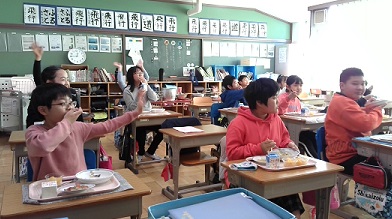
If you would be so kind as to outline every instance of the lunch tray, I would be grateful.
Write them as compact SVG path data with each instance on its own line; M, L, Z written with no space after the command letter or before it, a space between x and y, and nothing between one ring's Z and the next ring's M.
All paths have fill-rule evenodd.
M87 190L76 193L68 194L63 194L60 196L48 198L41 198L42 190L41 183L47 180L42 180L34 182L29 185L29 198L35 200L39 202L47 202L57 200L66 199L71 197L84 196L108 192L112 191L116 189L120 186L120 183L117 178L113 176L110 180L105 183L101 184L98 184L94 187ZM66 183L70 183L66 181L62 184Z
M279 167L277 169L273 168L269 168L265 165L267 164L262 164L257 162L251 161L261 168L266 170L269 171L282 171L296 169L311 167L315 166L316 165L316 161L309 159L307 164L303 165L294 166L286 167L285 167L283 162L281 162L279 163Z

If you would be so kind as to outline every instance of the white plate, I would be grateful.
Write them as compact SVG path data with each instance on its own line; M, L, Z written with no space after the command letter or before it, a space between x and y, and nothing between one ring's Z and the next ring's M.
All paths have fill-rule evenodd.
M151 109L151 112L154 113L161 113L165 111L165 109L161 108L155 108Z
M387 100L374 100L376 101L369 102L368 105L372 105L379 106L387 104L389 101Z
M149 110L143 110L142 113L149 113L151 111Z
M281 148L277 149L273 149L272 151L277 151L280 157L280 159L290 158L297 157L299 155L299 151L296 151L290 148Z
M95 184L85 184L73 183L70 183L63 185L58 188L57 190L59 194L71 194L80 193L92 188L95 187Z
M295 112L286 112L288 113L284 113L284 115L293 116L297 116L301 115L301 113Z
M78 180L78 182L82 183L91 184L100 184L104 183L108 181L113 177L113 173L111 170L103 169L96 169L92 170L88 170L82 171L78 173L75 175Z
M249 157L245 160L249 161L253 161L260 164L266 164L266 156L252 156L254 157Z

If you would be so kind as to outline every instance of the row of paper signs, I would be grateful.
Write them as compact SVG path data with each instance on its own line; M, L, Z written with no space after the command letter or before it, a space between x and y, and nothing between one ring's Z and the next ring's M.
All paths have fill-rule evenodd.
M211 57L215 56L220 57L259 57L270 58L274 57L274 53L275 45L273 44L248 43L238 42L225 42L203 41L203 57Z
M69 51L70 49L77 48L86 51L92 52L121 53L122 51L122 38L120 37L95 36L75 35L65 34L67 35L55 34L35 34L37 35L31 34L19 35L16 33L7 33L8 41L13 37L17 37L20 36L21 40L21 51L32 51L32 45L35 41L44 51ZM9 49L9 51L15 51L10 49Z

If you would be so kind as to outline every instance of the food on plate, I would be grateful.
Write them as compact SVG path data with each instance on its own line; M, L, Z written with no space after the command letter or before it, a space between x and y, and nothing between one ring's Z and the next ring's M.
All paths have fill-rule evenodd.
M284 167L293 167L297 166L306 165L308 162L308 158L301 156L300 157L292 158L287 158L283 159Z
M75 184L75 186L69 187L63 190L66 192L74 192L79 191L86 190L90 188L90 186L81 184Z
M62 184L62 177L61 176L59 177L51 176L45 179L48 181L54 181L58 184L56 185L59 186Z

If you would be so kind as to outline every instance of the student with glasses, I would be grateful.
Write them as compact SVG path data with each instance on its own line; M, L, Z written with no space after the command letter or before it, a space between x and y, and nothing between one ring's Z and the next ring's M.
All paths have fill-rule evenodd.
M70 176L87 169L84 154L84 144L91 139L110 133L123 126L132 122L142 112L143 102L142 102L145 92L142 91L138 93L138 101L134 110L116 118L98 123L85 123L76 121L79 116L83 112L81 108L76 108L76 102L72 101L70 90L64 86L56 83L46 83L36 87L32 93L31 100L31 109L37 114L40 121L44 121L43 124L30 126L26 131L26 144L28 151L28 155L33 171L33 181L44 179L47 174L53 173L64 176Z
M43 48L38 45L35 42L32 46L33 52L35 56L35 60L33 68L33 76L36 86L46 83L56 83L61 84L65 86L70 89L72 100L76 101L77 105L75 106L79 107L81 103L78 103L77 93L74 89L70 88L70 84L68 80L68 74L64 70L57 66L52 65L47 67L41 72L41 61L43 54ZM26 127L27 128L37 122L43 121L38 119L39 115L35 114L31 107L31 101L27 110ZM77 120L83 122L83 117L84 116L80 115Z

